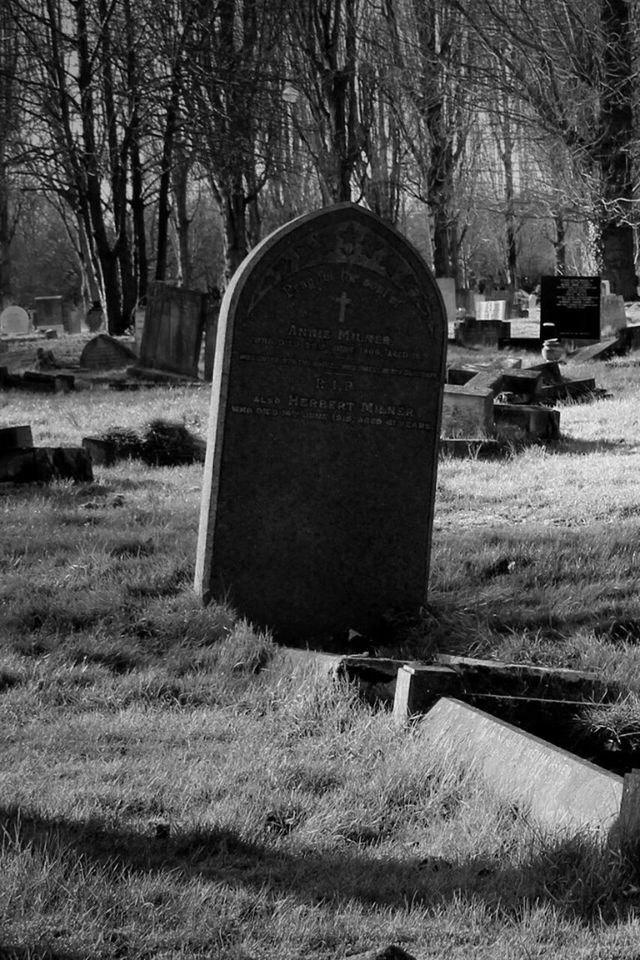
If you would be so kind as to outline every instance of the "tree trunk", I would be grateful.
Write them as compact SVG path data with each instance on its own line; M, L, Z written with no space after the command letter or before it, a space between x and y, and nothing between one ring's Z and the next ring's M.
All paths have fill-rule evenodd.
M175 204L175 215L174 219L177 236L178 257L179 261L178 275L179 281L184 288L191 288L192 266L189 239L191 220L188 214L188 163L184 151L180 150L172 171L173 192Z
M171 169L173 156L174 142L178 127L179 93L179 79L176 66L172 80L172 88L165 119L158 200L157 251L156 258L155 281L166 281L168 246L169 224L171 210L170 200Z
M630 224L633 201L633 174L631 160L631 144L633 136L633 96L631 38L628 0L601 0L601 21L604 39L603 55L605 78L600 108L601 142L598 156L603 188L603 214L600 227L600 249L603 278L610 281L612 292L621 295L627 300L637 299L633 231Z
M555 276L566 276L566 225L562 215L558 214L555 219L556 238L554 242L555 260Z
M224 269L224 285L227 286L236 270L247 253L247 240L244 193L241 186L236 186L222 194L222 202L220 207L223 225Z
M146 242L144 188L141 152L140 148L142 127L140 120L140 103L141 95L136 42L136 31L132 13L130 0L124 0L124 7L126 23L127 48L127 81L130 115L130 135L129 156L131 175L131 197L130 204L132 215L133 237L133 266L136 283L136 302L146 296L148 273L148 263Z
M11 302L11 257L10 253L12 237L12 231L10 223L9 198L9 184L5 160L0 156L0 309Z

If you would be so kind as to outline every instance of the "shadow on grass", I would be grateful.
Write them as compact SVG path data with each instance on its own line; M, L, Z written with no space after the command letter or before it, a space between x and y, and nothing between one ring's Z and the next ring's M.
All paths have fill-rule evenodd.
M3 942L0 938L0 956L1 960L86 960L87 953L70 952L65 950L60 950L46 946L16 946Z
M621 877L619 858L607 858L595 844L584 837L559 840L517 867L478 857L456 864L440 857L396 859L376 856L375 846L362 844L338 851L320 851L305 846L297 850L278 845L278 836L272 844L249 842L227 829L200 829L170 837L167 825L158 825L155 837L121 829L107 829L97 821L78 824L65 820L30 816L13 807L0 808L0 833L4 833L4 849L29 847L48 856L77 857L108 870L157 873L168 872L183 882L196 879L268 891L277 897L286 896L308 904L351 900L392 909L438 906L459 898L481 900L490 908L517 915L525 903L550 903L559 912L581 922L617 922L637 915L639 900L634 879Z
M609 440L586 440L563 435L550 449L550 453L563 454L585 454L614 452L618 455L632 455L638 453L639 447L635 444L628 444L623 441Z

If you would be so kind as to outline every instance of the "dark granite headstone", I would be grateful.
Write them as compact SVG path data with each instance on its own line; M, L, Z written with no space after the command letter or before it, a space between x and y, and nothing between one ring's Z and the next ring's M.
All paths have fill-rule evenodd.
M141 367L170 372L190 377L197 378L204 323L203 293L173 286L160 282L153 282L149 286L143 333L141 342L139 363Z
M600 339L600 293L601 289L599 277L568 277L542 276L541 281L540 314L540 338L546 339L543 327L547 324L555 325L557 337L561 339L579 339L596 340Z
M239 613L288 641L343 636L349 628L368 633L377 629L388 612L416 613L426 599L447 334L446 312L435 279L413 246L376 216L353 204L340 204L294 220L266 238L244 261L226 292L219 317L195 584L204 601L228 599Z
M36 297L34 300L34 326L37 328L44 328L54 326L59 326L66 329L68 313L68 306L62 296L52 296L48 297Z

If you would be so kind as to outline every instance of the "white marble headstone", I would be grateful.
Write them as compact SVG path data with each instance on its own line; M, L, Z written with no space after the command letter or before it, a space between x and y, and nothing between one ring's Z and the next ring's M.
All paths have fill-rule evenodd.
M485 301L477 303L477 310L476 319L481 320L504 321L506 316L506 304L505 300L495 300L491 301Z
M15 305L10 305L3 310L0 314L0 332L7 334L21 334L29 332L30 328L30 321L28 313L22 307Z

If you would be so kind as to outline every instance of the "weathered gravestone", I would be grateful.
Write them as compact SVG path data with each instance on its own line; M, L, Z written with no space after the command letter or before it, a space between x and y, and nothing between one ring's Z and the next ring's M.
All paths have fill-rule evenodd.
M30 328L30 321L28 313L22 307L15 305L10 305L3 310L0 314L0 332L4 334L25 334L29 332Z
M436 281L442 295L445 307L448 323L453 324L457 318L456 284L454 278L442 277L437 277Z
M38 328L44 328L53 326L57 326L66 329L68 325L68 320L69 306L62 296L49 296L47 297L36 297L34 300L34 325Z
M199 291L188 290L160 282L152 282L149 287L143 332L140 347L139 367L170 372L187 377L197 378L204 323L203 294Z
M80 367L98 370L106 370L123 368L137 361L137 355L123 343L105 334L99 334L88 341L83 349L80 358Z
M447 333L445 309L435 279L415 249L400 235L368 211L347 202L296 219L267 237L244 261L226 292L219 318L195 585L203 600L228 599L238 612L287 641L341 636L349 629L374 632L388 611L416 612L426 597Z
M504 322L506 315L506 302L503 298L498 300L490 300L478 301L477 308L476 319L480 321L493 321Z

